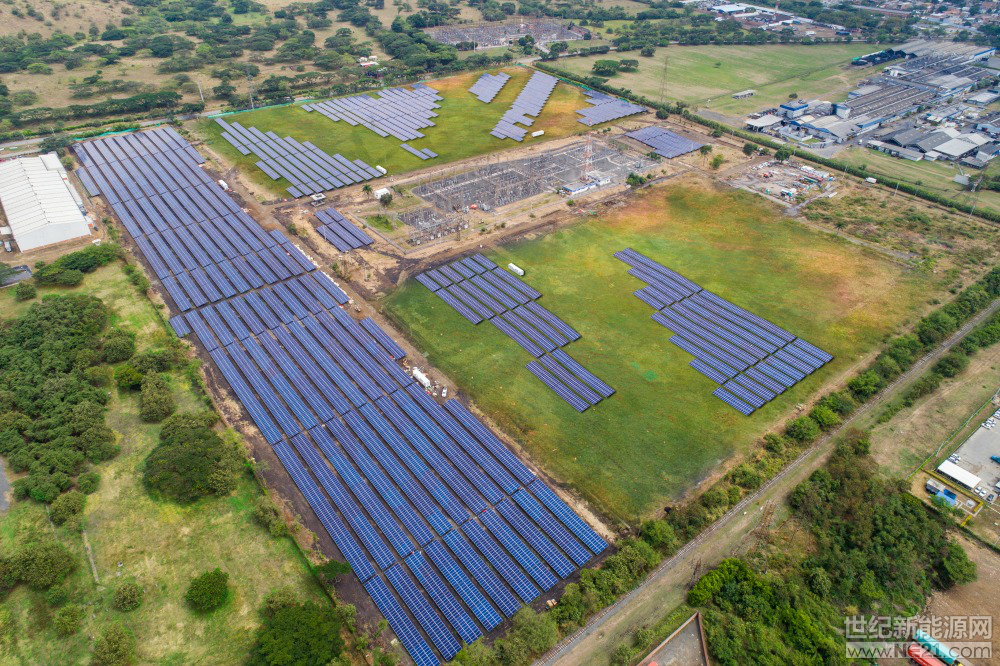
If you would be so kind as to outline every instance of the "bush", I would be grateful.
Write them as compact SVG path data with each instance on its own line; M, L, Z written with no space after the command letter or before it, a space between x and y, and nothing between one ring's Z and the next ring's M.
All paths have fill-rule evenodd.
M170 387L162 374L152 373L144 377L141 384L140 405L140 415L143 420L149 422L159 422L172 414L175 409L175 404Z
M100 475L96 472L87 472L80 475L77 480L77 486L80 491L85 494L91 494L98 489L100 482Z
M810 418L815 421L821 430L826 431L830 430L837 426L841 421L837 414L829 407L824 405L817 405L810 413Z
M45 590L63 581L77 566L76 560L72 553L61 543L54 541L42 541L25 543L17 553L13 562L13 568L16 579L26 584L31 588L37 590Z
M677 540L673 528L667 521L661 520L650 520L645 522L641 526L640 533L641 538L655 548L660 549L668 553L672 553L677 545Z
M266 594L262 601L260 612L263 617L268 618L273 617L279 610L297 605L298 601L294 591L287 587L282 587L273 590Z
M185 601L194 610L200 612L208 612L216 609L223 605L228 598L229 593L228 582L228 574L217 568L197 577L191 582L185 595Z
M290 664L330 664L342 653L341 624L335 609L329 605L321 605L310 602L302 605L283 605L264 615L264 622L257 632L256 640L248 662L249 666L276 666Z
M160 442L146 458L143 478L148 491L178 502L187 503L212 494L224 495L234 490L243 459L241 451L234 445L224 441L209 427L216 419L214 414L179 413L168 417L163 423L160 433Z
M948 378L955 377L966 369L969 363L969 358L963 354L953 352L944 356L935 364L934 371L944 377Z
M64 524L69 518L79 515L83 510L86 504L86 495L80 491L72 490L56 498L52 503L50 507L50 517L53 522L58 525Z
M114 380L120 391L128 391L137 390L141 387L144 375L140 372L130 363L124 363L116 368L114 372Z
M820 427L814 420L806 416L802 416L792 421L786 427L785 434L792 439L800 443L807 443L816 439L820 433Z
M750 467L747 463L743 463L732 470L729 475L730 481L737 486L748 490L752 490L758 488L763 483L763 479L761 475Z
M254 516L258 523L268 530L271 535L275 537L280 537L288 535L288 529L279 509L269 497L265 496L257 497L254 508Z
M105 628L95 643L94 653L92 657L91 666L125 666L132 663L135 650L135 638L129 631L119 624L114 624Z
M37 293L35 286L28 282L24 281L18 283L14 291L16 301L24 301L32 299L36 297Z
M113 603L116 609L124 612L128 612L136 609L141 605L144 595L144 590L140 585L134 582L126 582L119 586L115 591L113 599Z
M125 361L132 357L135 352L135 334L118 328L114 328L109 331L105 338L102 349L103 359L106 363L113 364Z
M58 635L65 637L75 634L80 630L84 617L84 610L79 604L69 604L57 610L53 616L53 624Z

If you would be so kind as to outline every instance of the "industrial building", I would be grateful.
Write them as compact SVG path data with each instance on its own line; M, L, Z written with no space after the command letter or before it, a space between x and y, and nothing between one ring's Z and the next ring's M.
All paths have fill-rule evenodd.
M54 152L38 157L25 157L0 163L0 205L6 218L6 226L13 237L19 250L23 252L90 235L90 226L78 195L69 183L68 177Z

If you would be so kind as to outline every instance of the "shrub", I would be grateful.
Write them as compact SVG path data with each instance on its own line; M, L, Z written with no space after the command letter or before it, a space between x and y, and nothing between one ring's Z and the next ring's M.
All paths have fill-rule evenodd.
M77 486L80 491L85 494L91 494L96 491L100 483L100 475L96 472L91 471L80 475L77 480Z
M873 370L869 370L848 382L848 388L855 397L861 400L865 400L879 391L883 386L882 378Z
M830 430L837 426L840 422L840 418L830 407L823 405L817 405L810 413L810 418L815 421L821 430L826 431Z
M170 387L163 375L156 373L146 374L142 381L140 397L140 415L143 420L149 422L160 422L175 411L175 404Z
M270 614L265 614L263 624L258 630L248 663L251 666L275 666L287 664L330 664L342 653L341 624L334 607L327 605L321 605L310 602L302 605L283 605Z
M262 601L260 612L262 616L266 618L273 617L276 612L282 609L294 606L298 603L294 591L287 587L282 587L273 590L266 594Z
M257 498L254 508L254 516L258 523L268 530L271 535L275 537L280 537L288 535L288 529L281 514L279 509L271 499L265 495Z
M36 297L37 291L34 285L28 282L22 281L16 286L14 291L16 301L24 301L32 299Z
M96 641L91 663L91 666L125 666L132 663L135 650L135 638L129 631L119 624L114 624L105 628Z
M677 540L672 526L667 522L663 520L651 520L644 522L641 526L640 533L641 538L655 548L663 550L671 554L676 547Z
M105 338L102 349L104 362L111 364L118 363L127 360L132 357L135 352L135 334L118 328L114 328L109 331Z
M758 488L764 480L759 473L754 470L747 464L743 463L732 470L729 475L730 481L737 486L748 490L752 490Z
M50 517L53 522L58 525L64 524L68 519L81 513L86 505L86 495L80 491L72 490L56 498L52 503L50 507Z
M72 553L61 543L54 541L28 542L22 546L14 558L13 566L16 579L25 583L33 589L40 590L47 589L61 582L76 568L77 562Z
M322 582L329 587L333 586L337 576L351 572L351 568L349 564L331 559L323 564L315 568L315 572Z
M228 581L229 575L220 569L216 568L197 577L191 582L185 595L185 600L192 609L199 612L208 612L216 609L223 605L227 599L229 594Z
M969 363L969 358L963 354L953 352L944 356L935 364L934 371L944 377L950 378L956 376L965 370Z
M84 610L79 604L68 604L55 612L53 616L53 624L58 635L65 637L75 634L80 630L84 617Z
M126 612L134 610L140 606L144 596L144 590L140 585L134 582L126 582L119 586L115 591L113 599L113 603L116 608L121 611Z
M221 439L209 426L216 418L214 414L181 413L172 415L165 420L160 432L160 442L146 458L143 478L147 490L181 503L191 502L211 494L226 495L234 489L239 474L243 455L236 446Z
M787 425L785 434L792 439L800 443L807 443L816 439L820 433L819 425L812 419L806 416L802 416L792 421Z

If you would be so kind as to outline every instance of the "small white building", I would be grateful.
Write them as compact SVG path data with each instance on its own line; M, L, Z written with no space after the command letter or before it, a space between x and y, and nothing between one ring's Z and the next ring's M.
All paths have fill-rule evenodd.
M949 460L945 460L937 469L938 472L965 487L970 489L974 489L981 483L981 478L957 465Z
M18 247L22 252L90 235L90 225L75 197L67 176L55 154L49 154L39 157L24 157L0 163L0 203Z

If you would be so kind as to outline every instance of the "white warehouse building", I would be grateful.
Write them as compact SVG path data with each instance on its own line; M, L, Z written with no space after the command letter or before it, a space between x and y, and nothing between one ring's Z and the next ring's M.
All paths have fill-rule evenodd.
M23 252L65 241L90 235L90 226L72 189L67 176L56 155L51 153L38 157L25 157L0 163L0 203L19 250Z

